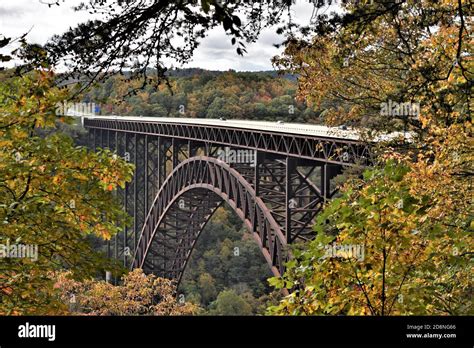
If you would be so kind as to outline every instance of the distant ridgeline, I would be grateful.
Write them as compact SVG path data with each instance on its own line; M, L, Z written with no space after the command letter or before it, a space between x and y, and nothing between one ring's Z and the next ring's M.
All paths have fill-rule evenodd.
M295 100L297 89L296 77L288 74L280 76L274 71L253 72L215 71L191 68L189 69L173 69L167 73L172 90L163 83L157 88L151 85L146 86L142 89L137 90L136 94L122 98L130 91L141 86L141 81L129 81L123 76L114 76L95 87L84 95L84 102L92 102L101 105L100 113L106 115L131 115L140 116L216 118L237 119L280 120L291 122L301 122L322 123L319 117L320 112L312 109L302 102Z

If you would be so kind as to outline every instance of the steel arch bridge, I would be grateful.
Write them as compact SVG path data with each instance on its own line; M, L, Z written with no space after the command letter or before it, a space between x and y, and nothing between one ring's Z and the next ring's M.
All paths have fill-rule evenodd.
M282 275L289 257L288 245L301 240L310 240L313 236L312 226L325 201L336 193L332 180L344 166L371 164L370 145L359 140L354 132L319 126L250 121L237 121L140 117L83 117L83 124L89 131L90 146L94 148L107 148L136 165L133 180L116 192L125 211L133 217L133 226L124 228L107 246L108 256L123 260L124 267L142 268L145 272L180 281L194 246L206 224L220 205L225 202L235 211L253 235L274 275Z

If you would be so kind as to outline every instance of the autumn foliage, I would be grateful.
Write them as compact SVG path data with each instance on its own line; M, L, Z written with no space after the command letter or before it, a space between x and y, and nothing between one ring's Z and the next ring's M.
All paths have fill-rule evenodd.
M121 285L113 285L104 281L88 280L80 282L70 278L70 273L61 273L57 278L55 288L59 289L61 301L69 306L70 314L89 315L167 315L191 315L197 312L198 307L193 304L179 301L176 297L176 286L172 280L157 277L151 274L146 276L141 269L136 269L123 276Z
M67 98L67 91L54 87L55 76L52 71L40 69L20 77L3 78L0 87L0 244L18 244L38 246L38 259L18 258L4 258L0 260L0 314L47 314L56 313L60 306L55 300L52 280L48 273L60 269L72 269L77 276L89 276L104 268L106 263L100 255L92 249L87 237L92 236L102 239L109 239L129 220L111 193L110 188L124 187L126 181L131 180L132 166L106 150L94 152L80 146L76 146L71 138L57 129L60 123L74 123L72 119L64 118L56 114L57 104Z
M399 142L379 144L375 166L366 170L363 177L352 179L342 187L340 197L328 204L318 220L316 227L317 237L306 249L294 251L295 259L289 262L286 274L271 281L277 288L288 288L292 293L269 312L276 314L423 315L473 315L472 295L474 290L472 280L474 239L473 205L474 145L472 119L472 83L474 67L472 37L472 12L467 1L404 1L388 9L376 4L362 9L346 6L348 13L357 13L348 24L326 35L316 36L311 42L294 40L290 42L284 56L275 59L276 64L301 74L299 97L319 107L337 99L343 102L328 107L325 113L328 122L363 127L370 132L398 130L404 132L407 138ZM359 245L365 248L365 260L356 260L351 257L324 257L327 245ZM380 108L390 101L420 104L420 113L414 116L405 114L383 115Z

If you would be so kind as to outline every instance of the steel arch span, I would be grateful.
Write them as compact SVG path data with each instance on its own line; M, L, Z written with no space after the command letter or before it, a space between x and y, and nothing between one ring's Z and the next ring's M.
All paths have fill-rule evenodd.
M337 190L333 179L345 167L367 162L370 157L369 146L356 140L350 140L326 133L321 135L307 134L301 130L299 134L285 133L270 124L265 131L246 129L246 125L227 127L224 120L217 126L188 123L184 125L174 122L163 122L159 119L135 118L124 121L108 118L104 120L98 118L84 119L84 125L89 131L89 144L92 149L105 148L135 165L133 180L115 191L116 195L125 212L133 218L133 224L126 226L106 244L107 256L123 262L124 267L131 268L141 267L147 272L179 281L198 237L214 212L223 202L227 202L239 216L257 241L274 274L283 274L285 261L289 258L287 247L295 242L311 240L314 236L312 226L325 201L331 198ZM232 153L251 155L245 161L233 160L223 155Z
M284 270L284 263L287 259L287 241L279 225L262 199L256 195L254 188L238 171L219 159L205 156L196 156L181 162L165 180L154 200L144 224L132 262L131 268L142 268L148 272L180 281L192 250L201 232L212 215L222 202L227 202L242 220L252 233L274 274L279 276Z

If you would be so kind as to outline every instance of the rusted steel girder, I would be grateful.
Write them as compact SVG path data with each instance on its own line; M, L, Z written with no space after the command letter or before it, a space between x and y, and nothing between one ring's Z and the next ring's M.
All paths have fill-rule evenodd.
M286 241L279 226L266 206L260 198L256 196L252 187L237 171L224 162L214 158L202 156L197 156L184 161L178 165L163 184L148 214L133 260L133 267L144 267L147 257L161 260L151 266L158 265L157 273L163 276L174 278L179 278L179 274L169 274L174 271L170 266L174 262L167 257L171 252L171 259L175 258L176 247L181 239L180 231L186 230L191 215L196 211L192 209L186 211L180 201L192 193L187 191L194 191L198 193L198 202L209 202L211 198L215 201L214 208L209 207L208 210L212 210L224 200L230 205L253 233L267 261L272 267L273 274L280 274L284 269ZM210 191L215 195L208 197L206 191ZM182 272L185 265L177 271ZM174 226L174 220L179 220ZM207 200L201 199L206 196ZM156 248L152 247L156 243Z
M259 131L247 129L239 129L230 127L166 123L160 123L153 121L147 121L145 117L141 122L121 120L89 119L85 118L84 127L91 129L100 129L151 135L177 139L203 142L207 144L215 144L245 149L252 149L280 155L295 157L301 159L318 160L330 163L344 165L352 165L356 163L367 165L371 163L370 145L358 141L327 137L309 136L266 131Z
M117 195L126 212L134 218L132 226L124 228L107 246L108 256L122 260L125 267L140 267L149 272L180 281L197 239L214 212L223 202L227 202L243 221L258 243L274 274L283 274L285 262L288 258L288 245L301 240L310 240L314 235L312 228L315 219L325 201L334 195L336 189L331 186L331 179L341 171L342 166L337 161L287 155L294 150L298 154L297 148L290 146L289 151L278 153L265 147L250 150L246 147L228 147L232 150L246 150L254 153L254 161L250 163L227 163L219 158L219 153L228 143L211 141L207 138L165 137L149 132L123 131L113 123L92 126L85 123L90 131L90 144L94 149L107 148L134 164L136 168L132 182L127 184L124 190L118 190ZM239 142L232 137L232 142Z

